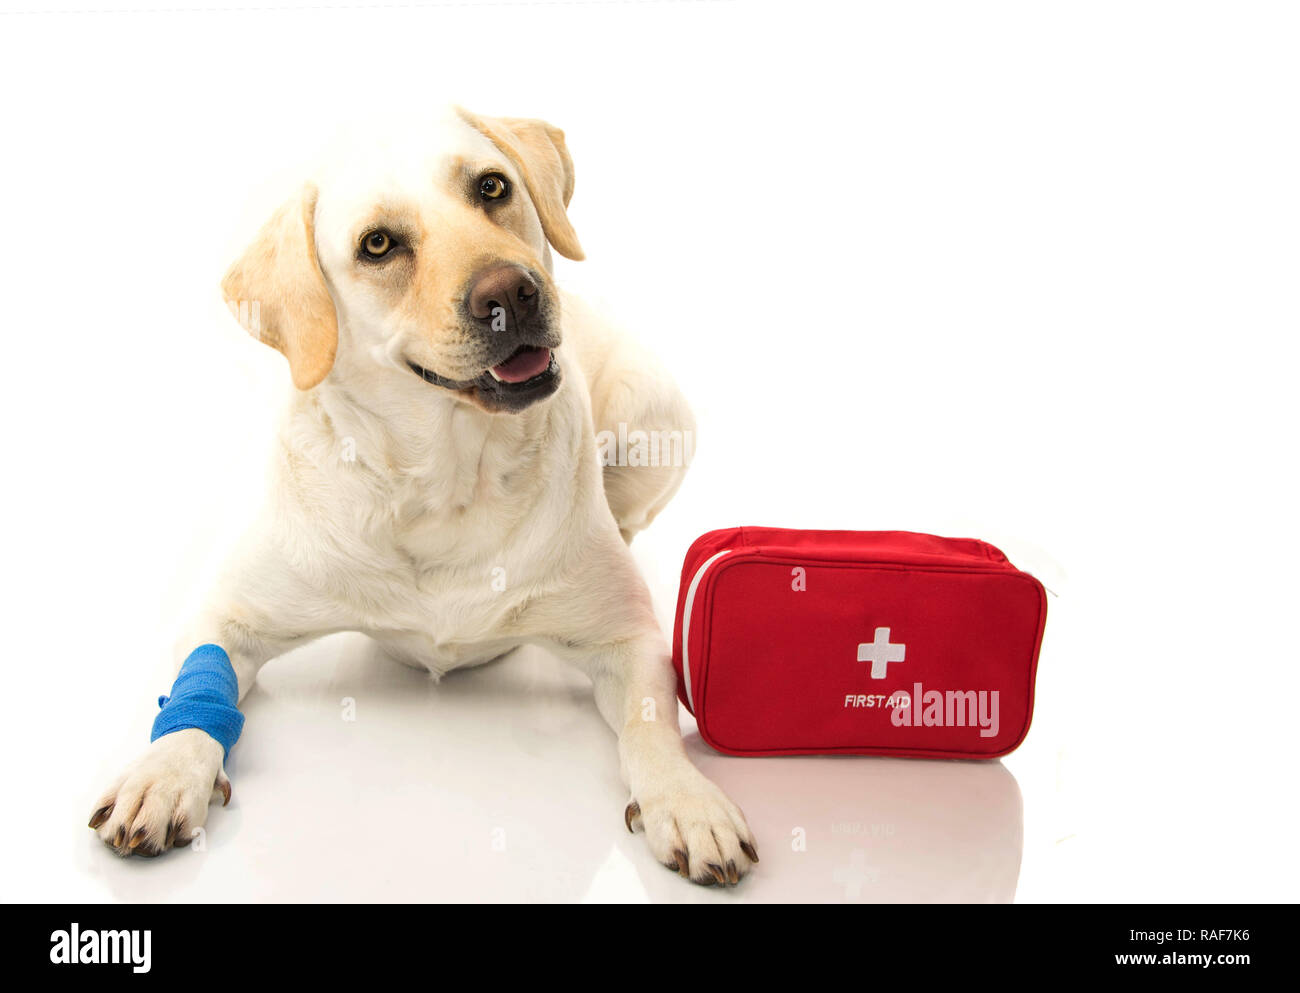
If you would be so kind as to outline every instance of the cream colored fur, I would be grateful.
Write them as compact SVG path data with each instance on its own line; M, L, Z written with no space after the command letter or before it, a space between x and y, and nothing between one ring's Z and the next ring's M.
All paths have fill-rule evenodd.
M629 794L628 823L643 828L654 858L699 882L737 882L757 857L742 811L690 764L680 740L670 653L627 545L676 491L685 467L600 466L595 433L625 425L648 430L694 431L689 409L675 386L638 345L549 283L551 246L574 258L582 254L564 213L572 188L572 166L560 131L540 122L482 118L451 112L422 133L375 144L324 169L282 210L226 278L231 300L261 303L256 335L286 353L296 385L283 423L267 503L185 643L218 642L230 655L244 697L265 661L324 634L347 630L369 634L396 658L438 674L492 660L517 645L537 644L580 666L592 679L597 707L614 730ZM448 315L462 281L477 267L500 259L536 268L562 312L561 385L555 394L516 413L492 413L410 371L406 359L461 379L473 371L473 345ZM159 854L203 824L213 786L228 796L220 745L196 729L160 737L99 799L91 826L121 854ZM357 238L376 213L408 223L418 246L403 273L378 275L355 262ZM498 216L467 208L456 177L485 168L500 169L517 187L517 202Z

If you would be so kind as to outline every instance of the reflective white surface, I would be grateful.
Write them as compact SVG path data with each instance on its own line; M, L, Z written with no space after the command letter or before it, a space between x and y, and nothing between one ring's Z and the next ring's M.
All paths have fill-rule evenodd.
M1015 779L1002 764L812 757L737 759L714 754L689 727L686 743L693 758L742 804L760 841L761 866L739 889L722 893L693 887L661 867L621 824L625 796L619 783L613 737L596 714L585 680L532 648L489 666L450 675L440 683L386 659L360 637L343 635L270 664L246 703L247 729L226 768L235 785L231 806L213 809L202 844L150 861L117 859L84 829L72 833L82 893L123 900L813 900L817 901L1010 900L1015 892L1022 850L1021 796Z

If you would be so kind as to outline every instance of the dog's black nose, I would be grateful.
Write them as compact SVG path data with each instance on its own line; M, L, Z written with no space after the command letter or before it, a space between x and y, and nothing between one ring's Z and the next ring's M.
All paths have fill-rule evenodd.
M494 329L500 329L493 320L502 316L511 330L519 330L537 313L539 299L537 285L524 269L515 265L504 265L486 270L476 275L471 284L468 296L468 309L476 320L493 322Z

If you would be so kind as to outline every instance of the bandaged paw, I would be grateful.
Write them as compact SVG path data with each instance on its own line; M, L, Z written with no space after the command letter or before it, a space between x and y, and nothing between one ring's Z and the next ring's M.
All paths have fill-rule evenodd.
M155 719L150 740L155 741L162 736L181 730L194 728L205 731L221 744L226 756L242 731L244 717L237 708L238 696L238 681L226 651L214 643L197 647L184 662L169 696L159 697L160 712Z

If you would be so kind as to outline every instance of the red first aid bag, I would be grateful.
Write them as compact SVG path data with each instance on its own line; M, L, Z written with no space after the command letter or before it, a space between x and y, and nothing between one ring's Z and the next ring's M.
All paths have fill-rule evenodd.
M990 758L1006 754L1021 744L1031 722L1036 666L1046 615L1044 588L1034 577L1015 568L999 550L984 542L905 532L807 531L743 527L709 532L693 542L684 562L676 616L673 653L680 699L696 718L702 738L718 751L734 755L834 753L944 758Z

